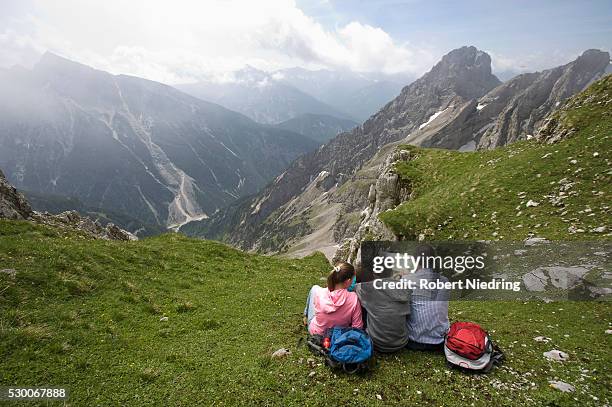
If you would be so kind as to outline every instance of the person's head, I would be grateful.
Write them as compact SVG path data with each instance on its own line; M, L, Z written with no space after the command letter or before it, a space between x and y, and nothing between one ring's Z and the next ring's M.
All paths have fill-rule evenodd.
M353 266L349 263L345 262L339 262L330 273L327 278L327 286L330 292L336 289L348 288L351 285L353 277L355 276L355 270Z
M422 258L421 263L423 265L427 265L428 263L427 259L432 258L436 256L436 252L435 250L431 245L427 244L420 244L416 247L415 252L415 259L416 257L420 257ZM424 266L423 266L420 268L428 268Z
M374 278L373 273L368 271L367 268L361 264L356 267L356 282L359 283L366 283L372 281Z

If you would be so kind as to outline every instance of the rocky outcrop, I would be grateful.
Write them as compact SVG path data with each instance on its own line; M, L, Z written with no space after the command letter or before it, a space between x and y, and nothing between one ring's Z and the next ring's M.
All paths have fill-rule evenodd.
M368 204L360 214L360 223L354 236L343 241L333 258L332 262L347 261L357 265L360 261L360 243L365 240L398 240L397 236L381 222L378 216L381 213L394 208L402 202L408 200L411 192L410 183L401 179L395 170L395 165L402 161L408 161L413 157L410 151L402 149L389 155L383 164L379 167L380 174L375 184L371 184L368 193Z
M59 214L50 214L46 212L34 212L31 217L27 219L39 224L65 229L73 230L84 233L89 236L96 239L111 240L119 240L123 241L138 240L136 236L118 227L112 223L109 223L104 226L88 217L81 216L77 211L67 211Z
M125 241L137 239L134 235L110 223L103 226L98 222L82 216L75 211L68 211L56 215L45 212L41 213L32 210L29 204L23 195L7 181L2 171L0 169L0 218L15 220L27 220L36 223L81 232L95 239L116 240L121 240Z
M601 89L601 91L592 91L588 90L567 101L559 110L545 119L544 123L535 135L535 138L547 143L554 143L572 135L575 131L574 124L568 115L568 111L583 107L588 105L601 107L601 113L612 120L612 94L608 91L612 86L612 75L608 75L597 84L593 85Z
M29 219L33 212L29 204L23 195L14 188L6 179L3 172L0 169L0 218L19 220Z

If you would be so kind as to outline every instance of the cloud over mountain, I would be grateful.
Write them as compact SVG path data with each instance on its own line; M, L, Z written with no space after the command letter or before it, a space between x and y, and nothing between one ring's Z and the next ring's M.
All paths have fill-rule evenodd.
M293 0L259 0L204 1L186 0L178 4L155 0L138 0L127 2L116 0L92 3L73 0L62 0L51 2L33 0L33 7L21 8L17 3L4 5L7 12L5 28L0 33L2 64L32 63L40 53L49 50L98 68L117 73L127 73L169 83L187 82L242 67L246 64L269 70L292 66L343 68L357 71L400 72L422 73L432 63L434 56L424 49L396 41L381 28L355 21L329 28L304 13Z

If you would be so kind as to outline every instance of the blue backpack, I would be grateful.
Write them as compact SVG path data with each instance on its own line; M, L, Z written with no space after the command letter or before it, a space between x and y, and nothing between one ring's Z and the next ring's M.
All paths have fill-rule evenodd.
M371 364L373 353L373 347L371 339L365 331L355 328L349 328L336 327L329 329L326 333L326 337L330 337L330 344L329 349L325 349L322 345L323 336L315 335L309 337L308 342L309 348L314 352L320 354L325 357L326 364L333 369L340 369L347 373L351 374L364 372L369 370Z

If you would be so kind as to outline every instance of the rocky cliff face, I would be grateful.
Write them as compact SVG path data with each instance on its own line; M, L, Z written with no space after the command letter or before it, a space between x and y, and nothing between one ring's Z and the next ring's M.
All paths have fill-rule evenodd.
M55 227L77 231L96 239L115 240L138 240L135 236L127 231L123 230L111 223L103 226L87 217L83 217L74 211L69 211L56 215L33 211L24 196L8 182L0 169L0 218L15 220L26 220Z
M485 95L460 107L454 117L450 117L437 128L426 128L412 135L405 141L416 145L468 150L477 149L490 149L533 136L535 132L542 124L543 118L556 109L568 98L584 89L591 83L604 75L609 63L610 57L608 53L596 50L588 50L575 60L565 65L540 72L522 74L496 87Z
M129 215L148 224L170 226L203 217L243 196L254 193L277 175L298 155L316 148L317 143L299 134L258 124L242 115L192 97L163 84L129 76L113 75L73 62L52 54L46 54L32 70L18 69L0 70L0 165L9 180L20 189L38 193L75 197L88 206Z
M276 216L284 211L282 207L298 197L325 170L330 178L326 182L331 186L343 184L366 162L376 154L382 146L404 138L420 127L429 125L442 112L462 105L475 98L483 95L501 82L491 73L490 58L487 54L472 47L462 47L449 53L425 75L402 90L401 94L360 126L347 133L342 133L314 152L298 158L290 167L253 198L221 211L211 219L190 225L182 230L190 234L223 239L243 248L273 251L278 249L278 241L269 238L271 225L279 228ZM307 216L300 216L301 220L293 216L288 222L308 223ZM303 211L318 212L315 208L306 206ZM307 230L309 225L304 225L303 230Z
M410 197L411 187L410 183L402 180L394 170L395 165L401 161L409 161L413 156L410 151L403 149L387 155L383 163L378 166L379 175L375 182L370 185L367 196L367 204L360 214L360 219L357 229L351 237L344 239L332 258L332 262L347 261L354 264L359 263L361 242L365 240L396 240L397 238L390 229L381 222L378 215L388 210L393 209Z

